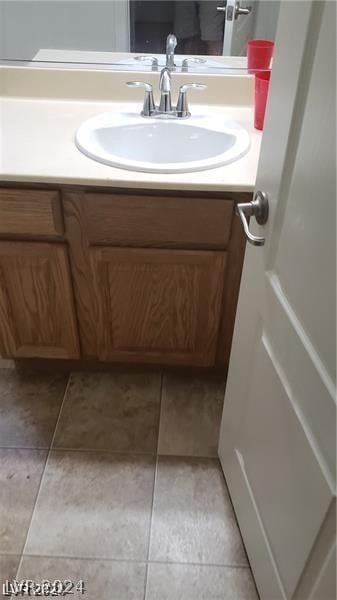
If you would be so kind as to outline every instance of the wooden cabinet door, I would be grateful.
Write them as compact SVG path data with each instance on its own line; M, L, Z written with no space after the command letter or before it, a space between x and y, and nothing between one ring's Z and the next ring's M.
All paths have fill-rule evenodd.
M98 355L101 360L109 360L207 366L214 364L220 315L226 256L224 252L130 249L98 247L90 250L99 318L97 323Z
M65 245L59 244L10 241L0 243L0 350L2 355L9 357L77 358L79 354L78 339L67 253Z

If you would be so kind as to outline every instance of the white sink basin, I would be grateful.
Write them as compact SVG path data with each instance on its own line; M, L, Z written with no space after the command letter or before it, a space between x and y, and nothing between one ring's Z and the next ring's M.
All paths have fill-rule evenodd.
M95 160L115 167L143 172L174 173L197 171L218 167L235 161L248 151L250 141L248 132L235 122L219 117L193 116L185 120L174 119L144 118L132 113L103 113L84 122L79 128L76 134L76 146L86 155Z

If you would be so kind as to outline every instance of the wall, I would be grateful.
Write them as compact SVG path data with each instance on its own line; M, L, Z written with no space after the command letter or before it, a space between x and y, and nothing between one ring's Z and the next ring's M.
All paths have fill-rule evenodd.
M128 21L128 4L126 0L120 0L116 2L101 0L0 0L0 57L10 59L32 59L38 50L45 48L108 51L128 51L129 47L127 28L120 25Z
M276 32L280 2L279 0L258 0L256 8L255 24L254 29L254 38L261 38L274 40Z

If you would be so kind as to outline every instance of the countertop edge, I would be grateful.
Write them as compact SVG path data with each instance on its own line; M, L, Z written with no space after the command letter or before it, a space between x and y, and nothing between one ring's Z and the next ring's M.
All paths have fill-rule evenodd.
M101 178L96 180L81 178L53 177L46 177L7 175L0 174L0 185L8 183L16 184L56 185L73 187L90 187L105 188L109 187L113 188L161 190L174 191L207 192L253 192L256 185L242 184L242 185L226 183L222 184L216 183L203 184L190 182L188 183L161 181L142 181L119 179L103 179Z

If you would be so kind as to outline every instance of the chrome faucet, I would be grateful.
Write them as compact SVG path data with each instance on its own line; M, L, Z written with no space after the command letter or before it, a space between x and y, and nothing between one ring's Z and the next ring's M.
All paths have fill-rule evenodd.
M177 45L177 39L175 35L171 33L167 36L166 45L166 68L173 70L175 69L174 56L174 51Z
M131 81L126 83L127 86L132 87L141 87L145 89L145 94L143 108L140 114L144 117L179 118L187 118L191 116L188 108L187 97L187 89L205 90L207 86L203 84L195 83L187 83L180 86L176 108L172 109L171 94L171 74L170 69L164 67L161 72L159 86L161 94L160 103L158 107L155 104L153 94L153 88L151 84L140 81Z
M207 86L199 83L188 83L180 86L177 104L175 109L172 109L171 90L171 72L175 70L174 55L174 51L177 44L177 40L175 34L169 34L166 43L166 66L162 68L160 75L159 88L161 94L159 106L155 105L153 94L153 88L151 84L140 81L130 81L125 84L130 87L144 87L145 93L143 108L140 114L144 117L181 118L188 118L190 115L187 102L187 90L191 88L199 90L204 90ZM187 58L183 65L182 71L188 70ZM203 62L204 59L197 59L191 58L191 62ZM145 57L138 57L142 59Z

